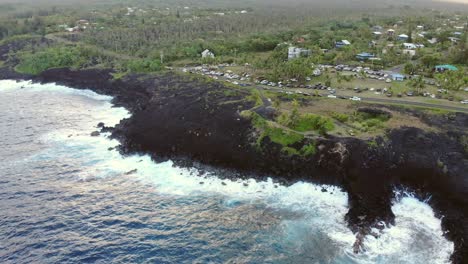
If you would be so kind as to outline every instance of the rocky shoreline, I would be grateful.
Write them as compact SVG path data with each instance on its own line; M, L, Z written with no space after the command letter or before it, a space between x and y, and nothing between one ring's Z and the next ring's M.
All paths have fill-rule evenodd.
M210 168L222 170L224 177L262 177L273 176L280 182L289 184L299 180L341 186L349 193L349 210L346 219L352 231L357 234L355 251L361 251L363 236L370 234L370 227L384 228L382 223L394 224L394 216L391 208L395 187L408 188L421 198L431 197L430 204L442 220L442 226L446 233L446 237L455 243L455 251L452 257L453 263L462 263L468 259L468 150L460 141L467 133L468 115L459 113L447 117L442 115L430 116L416 112L407 113L418 116L431 126L439 128L440 132L428 132L409 127L389 131L386 136L376 139L377 147L370 148L365 140L349 137L321 137L316 140L317 153L309 157L285 155L277 144L270 141L268 137L263 139L262 150L254 146L254 130L250 121L240 117L240 110L253 108L252 102L242 100L245 94L226 95L219 91L228 89L218 82L208 82L168 73L159 76L131 75L114 81L110 70L89 70L51 69L31 80L43 83L54 82L79 89L90 89L98 93L113 96L113 104L127 108L132 113L132 117L122 121L112 132L113 136L121 141L121 153L148 153L156 160L172 159L180 166L197 166L202 169ZM32 79L28 76L16 75L10 71L0 70L0 79Z

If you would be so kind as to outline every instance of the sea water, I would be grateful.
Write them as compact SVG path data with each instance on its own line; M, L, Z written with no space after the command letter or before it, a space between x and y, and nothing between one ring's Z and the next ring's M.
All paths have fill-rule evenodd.
M100 121L111 127L130 115L126 109L113 107L110 98L87 90L78 90L53 84L39 84L0 80L0 263L448 263L454 248L454 244L444 238L440 220L426 203L406 194L395 201L393 207L396 225L385 228L377 237L369 236L364 239L365 253L354 254L352 248L356 236L348 229L344 218L348 209L347 194L338 187L299 182L287 187L270 180L259 182L252 180L222 180L212 173L199 174L196 170L176 167L172 162L155 163L147 156L138 155L123 157L115 148L119 143L105 134L95 137L90 136Z

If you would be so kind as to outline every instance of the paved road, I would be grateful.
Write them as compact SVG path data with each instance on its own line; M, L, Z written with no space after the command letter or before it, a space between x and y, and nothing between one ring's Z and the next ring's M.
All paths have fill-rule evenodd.
M386 99L376 98L368 98L362 97L360 98L364 101L380 103L384 103L397 104L415 106L420 107L435 108L448 110L453 111L468 113L468 107L459 106L451 106L438 104L434 104L418 102L414 102L402 100L389 99L385 98Z
M381 103L388 104L395 104L412 106L430 108L442 109L452 111L468 113L468 106L462 106L460 103L460 106L453 106L438 104L425 103L421 102L417 102L402 100L387 98L375 98L361 97L359 96L363 102ZM287 91L281 88L273 87L269 87L267 88L259 86L254 86L255 88L264 90L268 90L285 93ZM319 93L321 96L326 97L329 93ZM349 96L344 96L347 97Z

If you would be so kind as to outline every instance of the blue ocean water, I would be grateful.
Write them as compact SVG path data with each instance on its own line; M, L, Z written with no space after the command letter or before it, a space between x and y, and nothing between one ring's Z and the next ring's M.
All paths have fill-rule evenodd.
M51 84L44 85L10 81L0 81L0 263L447 263L454 245L443 237L440 222L427 204L409 196L395 202L396 225L385 229L378 238L368 236L365 241L366 253L352 254L355 236L347 227L343 217L347 211L347 194L334 186L321 186L300 182L288 187L278 185L271 180L263 182L222 180L209 173L199 177L195 170L176 167L170 162L156 164L146 156L123 157L113 148L119 144L104 134L98 137L89 136L99 122L112 126L130 115L125 109L111 107L110 97ZM328 188L328 192L321 192L322 187Z

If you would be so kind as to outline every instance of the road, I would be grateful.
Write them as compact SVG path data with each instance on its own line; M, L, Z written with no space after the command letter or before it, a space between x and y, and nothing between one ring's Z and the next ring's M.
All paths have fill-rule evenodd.
M366 102L386 104L394 104L410 106L419 107L429 108L433 108L459 112L468 113L468 107L460 106L453 106L438 104L425 103L402 100L387 98L375 98L363 97L357 96L361 98L362 102ZM284 93L288 90L276 87L264 87L256 85L255 88L263 90L267 90ZM319 93L322 97L326 97L330 93ZM293 93L293 91L289 91Z
M412 102L404 100L400 100L384 98L368 98L362 97L360 98L364 101L379 103L393 104L406 105L419 107L432 108L442 109L446 110L453 111L468 113L468 107L464 107L460 106L461 107L436 104L425 103L419 102Z

